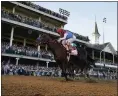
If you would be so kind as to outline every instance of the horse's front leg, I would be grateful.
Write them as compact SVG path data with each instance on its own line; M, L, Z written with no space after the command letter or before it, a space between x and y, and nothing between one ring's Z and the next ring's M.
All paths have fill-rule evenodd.
M62 69L61 67L62 71L62 76L65 77L66 81L68 81L66 70L66 68L64 64L63 65L62 67L61 65Z
M67 74L65 70L62 70L62 74L65 78L67 82L68 81Z

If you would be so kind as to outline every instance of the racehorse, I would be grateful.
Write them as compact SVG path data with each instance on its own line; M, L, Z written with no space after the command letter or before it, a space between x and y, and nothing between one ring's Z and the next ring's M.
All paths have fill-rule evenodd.
M39 45L42 44L47 44L48 46L51 50L54 55L54 58L56 62L62 70L62 73L66 80L66 81L70 79L67 78L67 72L66 74L68 66L67 54L68 56L67 51L65 48L66 47L62 47L64 46L56 40L52 39L51 36L44 34L42 35L41 35L37 42Z
M67 58L68 54L66 48L60 43L56 40L51 38L51 36L44 34L40 36L37 42L37 43L42 44L47 44L48 46L51 50L54 55L55 60L58 65L59 65L62 70L62 73L66 80L68 80L67 75L67 71L71 73L71 75L73 74L74 70L74 66L76 66L81 69L82 72L83 70L88 68L89 65L86 64L89 64L87 58L88 60L87 55L88 57L86 50L85 50L82 48L78 48L79 56L75 56L71 55L70 58L69 62ZM90 63L90 60L89 61ZM72 70L69 70L70 69ZM74 76L73 77L74 79Z

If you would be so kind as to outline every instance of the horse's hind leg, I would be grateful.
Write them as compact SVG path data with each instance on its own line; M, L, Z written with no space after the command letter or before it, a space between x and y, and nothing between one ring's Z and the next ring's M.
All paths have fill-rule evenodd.
M76 73L74 69L73 68L72 77L74 81L75 79L75 75Z

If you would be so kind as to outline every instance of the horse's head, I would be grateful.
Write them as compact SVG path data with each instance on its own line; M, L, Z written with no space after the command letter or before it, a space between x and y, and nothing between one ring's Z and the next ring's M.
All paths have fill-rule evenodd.
M46 34L41 34L37 39L36 41L39 45L44 44L42 45L47 44L51 41L51 40L50 36Z

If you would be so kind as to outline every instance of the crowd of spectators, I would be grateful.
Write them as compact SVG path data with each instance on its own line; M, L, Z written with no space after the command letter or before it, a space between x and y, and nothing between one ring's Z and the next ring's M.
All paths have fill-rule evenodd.
M42 7L33 3L29 1L18 1L21 3L31 7L38 10L46 13L56 17L67 21L67 17L64 16L50 10Z
M23 46L19 46L15 44L13 44L10 48L9 43L5 42L2 42L1 45L1 52L4 53L14 54L27 56L41 58L49 59L54 60L54 57L52 53L48 51L44 50L42 50L38 51L37 48L33 47L27 47L29 46L25 47Z
M31 65L27 65L23 64L25 65L21 64L17 65L7 63L7 64L2 63L1 70L1 74L4 75L18 75L33 76L47 76L60 77L62 76L61 72L62 72L60 68L56 67L48 67L48 68L43 66ZM88 73L90 74L89 75L92 77L98 78L99 79L112 80L116 80L117 78L117 73L115 72L116 73L112 72L108 71L108 72L92 71ZM77 73L76 76L78 76ZM81 76L80 74L79 77Z
M76 33L73 34L75 35L77 39L82 40L88 42L90 41L88 36L83 36Z
M2 75L19 75L34 76L61 76L61 70L59 68L53 67L47 67L49 68L40 66L34 65L36 66L29 65L25 65L21 64L17 65L11 64L6 63L8 64L2 64L1 69L1 70Z
M52 32L56 32L57 28L56 27L52 27L48 25L43 23L38 20L25 16L21 15L22 14L13 13L9 11L2 8L1 10L1 14L3 15L0 15L4 18L5 18L16 21L30 25L36 27L44 29Z
M5 18L16 21L30 25L36 27L44 29L52 32L56 32L57 30L57 28L55 27L50 26L44 23L39 21L39 20L34 19L30 17L24 16L20 14L16 13L18 14L14 13L13 13L9 11L2 8L1 11L2 9L1 13L3 18ZM84 36L82 36L78 34L74 33L77 38L78 39L88 42L89 40L89 38Z
M99 59L96 63L99 63L111 65L116 65L117 67L117 65L116 61L115 63L111 62L113 61L105 60L105 63L104 60L102 58L101 63Z
M90 75L99 79L107 79L105 80L110 79L117 79L117 73L112 71L107 70L109 71L101 71L97 70L99 71L91 71Z

